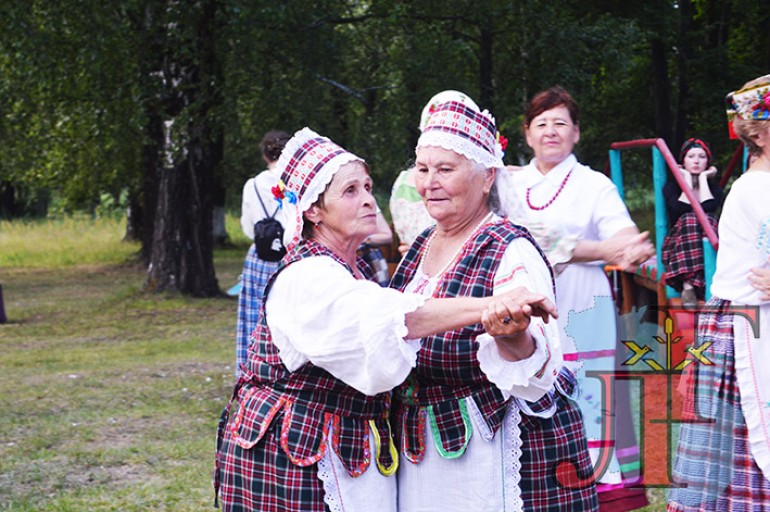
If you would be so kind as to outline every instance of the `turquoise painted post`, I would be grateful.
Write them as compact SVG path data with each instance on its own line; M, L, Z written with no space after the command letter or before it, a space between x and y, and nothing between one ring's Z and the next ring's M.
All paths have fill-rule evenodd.
M712 282L716 264L716 251L707 237L703 237L702 241L703 245L704 267L704 273L706 286L705 287L705 299L708 301L711 297L710 287Z
M612 149L609 151L610 169L611 179L615 185L622 200L625 201L624 185L623 181L621 157L620 156L620 150Z
M663 191L667 177L665 160L659 148L652 146L653 170L653 185L655 201L655 225L656 235L655 239L657 263L657 275L661 276L665 270L662 261L662 249L664 240L668 230L668 223L666 206ZM680 295L672 288L667 285L666 290L667 297L674 297Z
M744 174L748 167L748 163L749 155L748 148L744 145L743 151L742 164L742 169Z

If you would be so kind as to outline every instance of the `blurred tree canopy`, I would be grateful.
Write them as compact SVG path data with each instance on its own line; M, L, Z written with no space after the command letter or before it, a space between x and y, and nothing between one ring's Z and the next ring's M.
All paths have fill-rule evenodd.
M127 0L118 3L94 0L5 0L0 8L0 215L21 215L40 197L52 194L69 210L92 210L106 194L130 207L130 229L142 242L142 258L148 269L147 288L207 296L219 293L212 265L211 211L225 199L230 208L238 207L243 182L262 168L258 142L270 128L292 132L307 125L368 160L378 193L386 196L395 177L413 158L420 111L430 96L446 88L464 91L495 115L501 132L510 139L506 163L524 163L529 157L520 129L524 105L535 92L558 83L572 92L583 110L578 158L597 169L603 168L611 141L663 137L675 152L686 137L697 136L710 141L718 165L724 166L736 146L727 137L723 100L726 93L770 69L770 13L759 0L602 1L472 0L295 0L284 2L257 0ZM640 165L626 185L644 187L649 169Z

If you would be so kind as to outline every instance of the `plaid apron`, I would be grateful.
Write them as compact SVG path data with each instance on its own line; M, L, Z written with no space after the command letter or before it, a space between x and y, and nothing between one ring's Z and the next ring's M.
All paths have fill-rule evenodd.
M424 338L417 359L417 366L405 383L394 391L394 411L399 431L401 451L410 462L419 463L424 456L428 431L435 432L437 449L446 458L461 457L473 432L462 399L471 396L491 431L498 432L509 405L496 387L487 380L478 363L476 337L484 331L480 323L453 331ZM569 399L576 393L576 380L569 370L562 369L553 390L534 403L526 403L528 411L522 411L521 432L522 448L520 485L526 510L565 511L597 510L595 486L572 489L560 486L555 481L555 465L563 460L573 462L581 479L590 477L592 470L581 414L577 405ZM487 225L475 238L465 244L455 268L449 270L437 288L436 297L483 297L493 294L494 277L506 248L516 238L525 237L538 247L527 231L504 219ZM430 227L418 237L400 264L391 282L393 288L403 290L414 277L426 243L434 228ZM556 409L550 418L546 412Z
M703 298L705 288L703 242L704 232L694 213L689 212L681 215L670 231L669 235L665 237L662 252L662 258L666 271L666 283L681 292L685 282L693 283L699 297ZM717 222L713 215L707 214L708 220L715 232L717 231Z
M390 397L387 392L371 397L360 393L325 371L309 363L294 372L289 372L281 362L265 319L263 302L247 364L220 419L218 431L215 479L215 493L222 501L224 511L326 511L322 484L317 475L317 462L332 448L350 476L360 475L368 469L372 460L382 469L394 468L395 461L390 456L391 435L388 419ZM312 241L302 241L282 262L268 282L265 292L265 298L277 276L289 265L301 259L323 255L332 257L342 265L346 265L326 248ZM375 430L380 442L379 454L371 454L369 447L370 428ZM374 280L369 267L360 257L356 265L367 279ZM238 407L234 415L228 414L233 400L237 400ZM334 433L329 447L326 442L330 427Z
M689 421L681 425L673 475L674 483L680 487L672 488L667 510L674 512L716 511L721 512L755 512L770 511L770 482L763 475L750 452L747 426L741 409L740 396L735 369L733 337L733 314L727 310L731 303L714 297L707 303L707 311L699 316L698 331L698 343L712 342L703 353L714 365L692 364L683 406L683 420Z

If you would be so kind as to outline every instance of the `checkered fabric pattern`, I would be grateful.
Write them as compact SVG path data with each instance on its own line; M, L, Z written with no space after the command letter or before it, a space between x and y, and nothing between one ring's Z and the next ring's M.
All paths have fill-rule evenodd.
M594 485L578 486L565 486L558 482L556 469L558 464L567 463L575 468L577 476L582 479L590 479L593 469L589 453L583 425L583 418L579 406L566 397L573 396L577 383L573 374L567 368L562 368L557 380L557 388L562 392L551 392L534 404L529 404L533 411L545 410L556 404L556 412L551 418L543 418L522 414L520 423L522 446L520 481L524 510L543 512L559 512L598 511L598 500Z
M478 347L476 337L484 331L480 323L453 331L425 338L417 357L417 366L406 383L397 389L395 394L400 403L401 414L398 423L403 426L407 453L419 461L421 446L418 433L422 416L410 409L431 406L442 435L444 449L448 452L458 452L464 445L466 430L457 400L472 395L493 431L499 427L505 414L506 402L495 386L490 384L480 369L476 354ZM462 249L457 265L446 273L435 293L435 297L484 297L492 294L495 274L507 246L518 237L532 238L526 230L514 225L509 220L501 219L483 227L477 236ZM391 282L393 288L403 290L413 278L426 242L434 228L429 228L418 237L400 264Z
M361 158L347 151L329 139L320 135L306 127L296 132L286 144L276 165L281 171L281 182L286 189L277 195L281 205L279 216L285 229L284 236L284 244L289 251L300 241L303 224L303 213L318 199L332 179L334 175L343 165L354 161L365 162Z
M694 285L700 297L703 298L705 286L703 247L704 232L694 213L689 212L681 215L664 241L662 252L662 258L665 268L667 284L681 292L684 282L689 282ZM717 227L717 221L712 215L707 214L708 221L716 233Z
M488 116L483 114L463 103L456 101L448 101L437 106L430 116L423 130L423 134L435 130L451 133L467 140L480 147L491 154L495 155L496 128L493 120Z
M247 360L247 351L252 339L252 333L256 326L265 286L269 278L278 266L278 262L267 262L260 259L257 255L255 246L253 243L247 253L244 263L241 279L242 286L238 301L238 308L236 342L236 376L240 375L240 368Z
M346 153L344 149L324 137L319 136L308 140L295 152L291 155L281 176L287 187L301 197L320 170L330 161L337 156Z
M223 411L218 431L215 489L226 511L247 511L324 510L323 492L315 464L329 448L334 449L351 476L359 475L365 471L374 457L369 452L369 421L373 421L379 432L381 447L378 461L383 468L392 466L387 420L391 397L386 393L371 397L363 395L325 371L309 363L294 372L289 372L281 362L265 321L263 301L260 317L249 352L249 360L233 392L233 398L239 402L234 415L229 415L230 403ZM289 265L304 258L325 255L345 264L326 248L311 240L301 242L281 263L278 269L268 281L265 296L279 273ZM337 428L331 447L326 446L325 439L328 427L332 422ZM367 264L360 258L356 263L363 275L373 281L373 275Z
M507 404L495 387L488 382L478 367L475 338L483 329L478 325L423 339L423 347L418 354L417 367L405 384L394 392L395 410L403 454L412 462L419 462L425 450L428 416L432 415L440 433L442 448L450 454L463 451L468 431L464 421L459 399L471 395L492 431L498 430L504 418ZM529 406L534 413L550 410L556 404L557 413L546 419L522 414L522 447L521 490L526 510L564 512L597 510L598 504L594 485L573 489L560 486L555 480L554 466L561 461L573 462L581 479L593 473L580 408L567 398L575 393L576 379L566 368L562 368L554 390ZM436 297L485 296L492 294L494 275L506 247L517 237L532 238L525 229L514 225L506 219L484 226L478 236L465 247L455 268L449 271L437 288ZM402 290L413 277L426 242L433 228L429 228L417 238L394 275L391 286Z
M438 105L430 114L426 125L422 128L422 132L418 140L417 149L428 147L436 147L455 152L487 168L504 169L503 159L504 151L497 132L494 119L488 111L479 112L474 104L457 101L448 101ZM497 180L507 178L507 173L498 173Z
M770 511L770 482L765 478L750 453L747 427L741 410L740 395L735 370L733 335L733 315L727 309L731 303L714 297L707 304L708 312L699 315L697 340L699 344L712 342L703 353L714 365L693 364L684 404L683 419L690 421L681 425L673 475L674 483L682 487L672 488L667 510L671 512L765 512Z

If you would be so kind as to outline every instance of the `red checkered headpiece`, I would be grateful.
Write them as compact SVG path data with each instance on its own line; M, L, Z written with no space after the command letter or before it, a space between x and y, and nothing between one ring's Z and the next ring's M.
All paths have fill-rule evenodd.
M363 159L349 152L332 141L306 127L299 131L288 141L279 158L277 167L281 172L281 181L285 189L281 202L281 214L285 230L284 243L288 250L298 243L301 237L303 222L303 213L315 203L331 181L335 173L345 164L354 161L365 163Z

